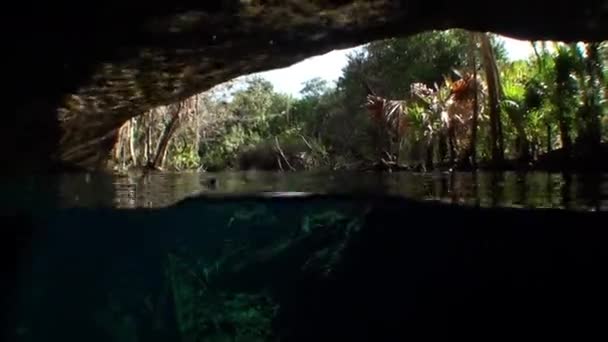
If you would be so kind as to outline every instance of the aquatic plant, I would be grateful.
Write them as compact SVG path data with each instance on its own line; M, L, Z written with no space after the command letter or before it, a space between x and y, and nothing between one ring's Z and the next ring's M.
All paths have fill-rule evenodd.
M221 272L219 264L215 262L215 267L204 267L197 269L191 264L176 255L170 254L167 260L167 275L170 279L179 331L184 341L268 341L272 334L271 324L277 308L275 304L267 296L260 294L238 293L226 291L214 285L213 277Z

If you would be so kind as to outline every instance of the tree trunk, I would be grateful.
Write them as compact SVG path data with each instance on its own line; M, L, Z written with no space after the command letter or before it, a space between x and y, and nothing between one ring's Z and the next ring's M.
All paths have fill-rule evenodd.
M554 116L557 120L561 143L565 154L569 156L571 151L572 141L569 133L571 129L573 114L573 110L578 106L574 103L577 101L576 97L578 94L578 85L572 80L572 73L576 72L576 56L573 59L572 52L565 49L559 49L557 54L554 59L555 67L555 89L553 93L553 100L555 107Z
M588 115L584 124L585 128L584 136L585 142L593 146L599 145L601 140L601 123L600 119L602 112L600 103L602 95L601 84L603 84L603 72L599 52L599 43L587 43L586 48L587 56L585 60L585 65L588 78L587 90L584 97Z
M116 163L119 164L123 163L122 157L124 153L123 152L123 139L125 128L125 124L124 124L118 129L116 141L114 148L114 153L113 158Z
M159 144L157 149L153 161L147 166L150 168L157 169L161 167L163 163L170 140L175 132L177 130L181 112L182 112L183 103L181 102L175 105L176 106L172 114L169 123L165 127L160 139Z
M146 144L145 148L146 154L146 164L150 164L152 160L152 120L152 113L154 113L154 111L150 111L150 112L146 114L146 121L145 119L146 127Z
M425 165L426 170L432 170L434 166L433 158L434 152L434 145L432 140L428 145L427 143L426 152L426 156Z
M440 162L441 163L445 162L445 160L447 153L448 148L447 145L446 133L442 130L439 134L438 141L438 158Z
M500 99L502 97L499 97L498 104L497 118L496 122L497 126L497 130L498 138L497 136L498 144L499 162L502 162L504 159L504 144L503 127L501 118Z
M565 118L563 118L563 113L560 117L559 122L560 137L562 145L562 148L568 153L570 152L572 144L571 138L569 134L570 128L568 123L567 123Z
M547 153L552 151L552 142L551 129L551 125L549 124L546 125L547 135Z
M471 136L469 150L468 154L470 155L473 168L477 168L477 153L476 149L477 141L478 116L479 112L478 98L477 65L477 59L475 55L476 48L475 43L474 35L472 38L473 48L471 52L471 58L470 63L473 69L474 88L473 111L473 115L471 123Z
M507 110L507 113L511 122L512 122L515 127L517 133L516 142L516 146L517 156L518 160L523 161L530 161L530 142L526 136L523 115L522 111L519 109L517 110Z
M134 122L135 118L131 118L129 122L129 152L131 160L133 166L137 166L137 159L135 154L134 137Z
M481 54L488 87L488 104L490 113L490 137L492 161L495 165L500 164L504 158L504 144L502 136L502 126L500 116L500 95L501 89L498 70L493 50L488 35L484 33L478 33L481 45Z
M457 143L455 135L455 129L454 125L455 125L454 121L450 118L450 125L448 129L448 141L449 151L450 165L453 165L457 159L457 153L456 155L457 147Z
M160 163L158 165L159 168L164 168L165 163L169 148L168 148L170 144L168 142L167 146L164 151L163 155L162 155Z

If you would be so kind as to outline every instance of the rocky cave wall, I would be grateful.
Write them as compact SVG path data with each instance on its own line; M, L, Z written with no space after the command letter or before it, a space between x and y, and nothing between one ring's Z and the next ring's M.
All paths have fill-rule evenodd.
M107 0L66 5L51 3L33 7L28 4L16 4L17 10L4 13L5 52L9 57L5 70L8 121L4 126L1 142L4 148L0 158L4 171L47 170L54 167L73 166L95 168L105 159L114 142L116 130L124 121L153 107L178 101L240 75L286 66L306 58L339 48L344 48L383 38L408 35L432 29L461 28L493 32L524 39L581 40L604 40L608 38L608 1L598 0L569 1L559 5L517 0L506 2L449 1L329 0L239 0L201 1L198 6L181 0L162 3Z

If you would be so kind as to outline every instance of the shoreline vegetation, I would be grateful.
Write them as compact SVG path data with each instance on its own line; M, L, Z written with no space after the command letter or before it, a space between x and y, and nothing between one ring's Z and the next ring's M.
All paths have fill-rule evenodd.
M178 103L158 108L128 121L117 131L115 145L107 164L108 169L117 172L135 169L166 171L197 170L203 171L244 170L254 169L275 171L324 170L396 171L475 170L608 171L608 43L530 42L535 52L525 60L509 61L498 37L491 34L458 30L424 32L415 36L371 42L349 57L341 78L333 85L317 78L304 82L299 99L282 93L263 78L250 76L230 81Z

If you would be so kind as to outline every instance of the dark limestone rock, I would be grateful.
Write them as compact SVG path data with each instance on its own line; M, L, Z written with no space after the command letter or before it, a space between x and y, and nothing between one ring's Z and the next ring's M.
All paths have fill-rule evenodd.
M96 167L104 160L115 139L115 131L124 121L153 107L178 101L222 82L241 75L289 65L310 56L383 38L413 34L430 29L462 28L495 32L519 38L569 40L604 40L608 31L608 6L605 1L582 0L559 6L549 6L542 2L516 1L481 6L475 1L304 0L276 1L246 0L224 0L199 2L174 1L158 4L129 1L96 1L65 5L53 3L36 5L17 3L15 11L5 12L2 22L13 35L4 41L4 54L8 56L8 70L4 75L4 83L9 86L5 125L1 137L3 170L47 170L50 165ZM27 29L15 31L15 27L22 27L27 22Z

